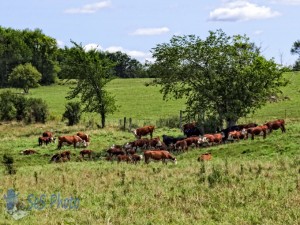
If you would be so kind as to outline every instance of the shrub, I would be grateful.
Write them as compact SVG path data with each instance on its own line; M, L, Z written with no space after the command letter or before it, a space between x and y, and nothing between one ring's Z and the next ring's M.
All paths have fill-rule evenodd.
M9 121L15 119L16 115L16 109L14 103L15 93L14 95L11 91L7 91L0 94L0 106L1 104L0 112L0 120Z
M25 120L27 123L38 122L45 123L49 114L48 109L46 102L41 99L39 99L31 98L27 100L26 109L26 115Z
M81 111L80 102L68 102L65 107L66 107L65 111L63 115L62 120L67 119L68 119L68 126L72 126L79 123L81 116Z
M16 168L15 170L13 163L14 165L14 161L13 157L6 154L3 155L3 160L2 162L4 165L8 174L11 175L16 174Z

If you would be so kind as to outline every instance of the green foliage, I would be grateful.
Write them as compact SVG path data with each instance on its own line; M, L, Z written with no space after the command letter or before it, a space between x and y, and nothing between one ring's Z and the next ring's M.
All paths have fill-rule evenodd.
M12 87L20 88L24 90L24 93L28 94L29 92L29 88L34 88L39 87L39 82L43 76L37 71L38 70L29 63L26 63L26 64L15 67L9 76L8 82L9 82Z
M84 106L83 111L88 112L94 112L100 114L102 127L105 127L106 118L107 114L113 113L116 109L115 98L109 94L105 88L108 83L113 79L113 75L112 71L113 65L111 61L106 58L102 58L98 51L94 49L86 52L82 46L77 44L73 41L74 47L65 49L65 55L64 59L62 63L62 70L61 72L64 78L71 79L75 77L78 81L76 86L71 88L71 90L68 94L67 99L72 99L80 96L82 105Z
M42 74L41 83L48 85L54 83L57 77L59 70L58 64L56 59L57 55L57 44L55 39L44 35L40 29L36 29L33 31L27 29L23 30L18 30L7 28L0 27L0 87L6 87L8 84L8 77L14 68L21 64L30 63Z
M68 102L65 107L66 108L64 113L62 119L68 119L68 125L71 126L72 126L79 123L80 121L81 115L81 111L80 102Z
M259 108L266 103L266 97L273 93L277 93L280 87L286 85L285 81L282 77L282 72L274 61L265 59L260 53L260 49L250 42L246 36L227 36L221 29L214 32L211 31L209 36L204 40L193 35L185 36L173 36L169 44L159 44L153 50L153 57L157 60L151 67L151 72L156 73L155 77L157 77L153 83L162 85L162 92L165 98L169 97L180 98L187 97L186 105L188 109L196 113L200 112L204 119L207 115L214 114L218 115L220 121L225 120L228 124L236 122L239 118L245 116Z
M12 120L16 118L16 110L17 112L14 102L16 98L16 96L10 91L7 91L0 93L0 106L1 104L0 113L0 120L3 121L8 121Z
M46 123L47 119L47 118L49 115L48 107L45 101L41 99L29 98L26 103L27 107L26 108L26 116L25 121L28 123L34 123L32 122L41 123Z

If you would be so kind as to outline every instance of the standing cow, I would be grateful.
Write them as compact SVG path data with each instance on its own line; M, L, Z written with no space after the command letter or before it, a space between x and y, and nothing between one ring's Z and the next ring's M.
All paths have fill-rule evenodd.
M64 145L72 145L75 147L73 148L79 147L81 146L86 147L86 141L81 139L79 136L75 135L73 136L62 136L58 137L58 149L62 149L60 148Z
M141 139L142 136L145 136L149 134L151 139L152 139L152 136L155 129L155 126L143 126L145 127L138 128L132 131L137 139Z

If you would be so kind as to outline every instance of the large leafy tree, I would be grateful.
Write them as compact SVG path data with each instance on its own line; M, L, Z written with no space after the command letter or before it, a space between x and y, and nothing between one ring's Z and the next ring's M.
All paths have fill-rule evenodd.
M61 75L65 78L70 79L77 78L77 85L70 90L67 97L69 100L80 96L83 107L83 111L88 112L95 112L99 114L101 118L101 124L104 129L105 125L107 114L112 113L116 110L115 100L114 97L109 94L105 88L106 84L114 78L112 70L114 64L107 58L103 58L99 52L96 49L85 52L83 45L72 42L75 46L71 48L65 48L64 57L61 63L62 65Z
M35 88L39 86L39 81L41 80L42 76L40 72L33 66L29 63L27 63L23 65L22 64L13 69L13 70L10 74L8 80L12 87L20 88L24 90L24 93L28 94L29 92L29 88Z
M153 48L153 55L155 62L151 65L150 70L156 77L153 83L161 85L161 91L164 95L164 98L170 97L181 98L185 97L187 100L187 108L193 113L199 113L203 114L202 121L214 114L222 127L224 121L226 121L228 126L235 124L237 120L265 104L267 98L270 94L278 91L280 86L286 85L282 77L282 73L274 61L265 59L260 53L260 49L250 42L246 36L237 35L233 36L228 36L221 30L209 31L209 36L203 40L195 35L181 36L173 36L169 43L160 44Z
M30 48L27 46L23 39L23 37L19 31L9 28L4 28L0 26L0 87L6 87L8 84L8 75L11 73L12 69L16 67L17 65L25 63L30 61L31 57L32 57Z
M292 48L291 47L291 52L293 55L297 55L299 56L295 63L294 68L293 66L294 70L300 71L300 40L298 40L294 42Z

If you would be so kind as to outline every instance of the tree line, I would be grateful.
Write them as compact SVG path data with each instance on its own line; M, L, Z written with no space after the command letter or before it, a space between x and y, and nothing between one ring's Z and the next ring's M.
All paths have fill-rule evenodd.
M19 30L10 28L5 28L0 26L0 87L8 87L13 85L15 83L9 81L9 76L11 73L18 65L31 64L41 75L37 82L41 85L49 85L55 83L57 78L63 78L60 72L63 61L63 58L66 52L66 48L59 48L56 39L46 35L39 29L31 30L27 29L23 30ZM122 78L128 78L143 77L147 76L144 66L137 60L132 58L126 54L121 52L112 53L108 52L97 52L103 58L107 58L115 63L113 69L114 76Z

